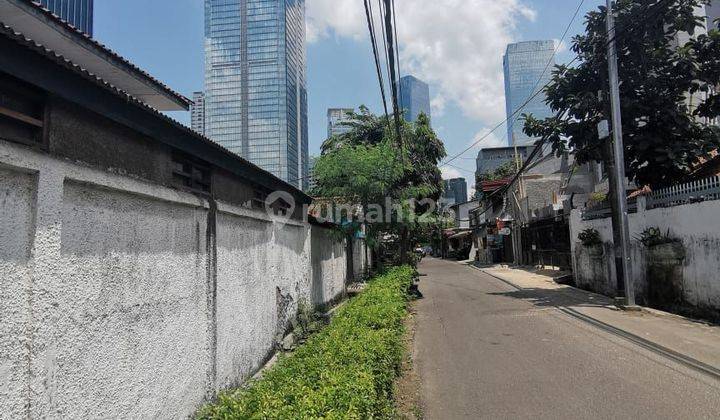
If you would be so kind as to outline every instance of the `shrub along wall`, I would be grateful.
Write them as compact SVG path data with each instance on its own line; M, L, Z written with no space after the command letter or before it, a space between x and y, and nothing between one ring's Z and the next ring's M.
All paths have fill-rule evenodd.
M260 379L243 388L221 394L216 403L205 406L197 416L204 419L229 418L356 418L388 417L393 415L392 389L393 381L398 374L403 352L402 338L404 318L407 314L408 288L412 282L414 271L409 267L400 267L372 280L366 290L339 310L328 327L312 337L292 354L283 358Z
M663 279L658 277L657 270L673 277L664 281L674 283L674 294L678 294L683 304L713 313L720 311L720 259L717 252L720 247L720 224L717 217L720 212L720 200L708 201L646 210L644 198L640 197L638 201L638 212L628 215L631 240L631 266L636 295L639 303L651 303L648 298L652 291L667 286L662 284ZM612 235L611 219L582 220L581 211L573 210L571 214L570 227L574 272L578 286L609 295L615 294L616 285L615 256ZM658 265L652 250L640 241L643 232L650 228L657 228L661 233L677 239L682 252L675 260L666 261ZM603 244L591 247L583 246L577 238L580 232L589 228L597 230Z

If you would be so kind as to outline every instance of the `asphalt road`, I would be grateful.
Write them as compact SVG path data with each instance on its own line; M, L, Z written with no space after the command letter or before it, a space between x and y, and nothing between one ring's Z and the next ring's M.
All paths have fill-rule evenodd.
M420 265L421 280L420 289L425 297L417 302L417 326L413 350L415 363L422 381L421 391L426 419L492 418L541 418L564 419L593 418L690 419L697 418L720 419L720 382L561 312L556 308L551 294L540 299L525 295L503 282L472 268L453 262L426 258Z

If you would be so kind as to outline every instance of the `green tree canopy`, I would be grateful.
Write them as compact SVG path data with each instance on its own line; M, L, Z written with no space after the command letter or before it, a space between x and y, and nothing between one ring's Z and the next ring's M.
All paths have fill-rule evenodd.
M702 0L618 0L616 4L617 43L621 104L627 176L641 184L663 186L683 180L698 159L720 145L718 129L703 123L700 116L717 115L717 96L712 96L694 110L690 106L689 94L718 84L717 59L717 42L704 41L677 46L679 32L694 34L704 20L694 14L694 8L706 2ZM579 163L609 160L605 142L598 139L597 124L603 120L610 120L609 113L608 86L606 48L607 44L605 7L587 14L585 33L574 37L571 50L579 56L580 64L575 67L564 65L556 66L551 82L545 90L548 104L557 115L543 120L526 115L525 133L550 141L556 154L572 150Z
M494 181L503 179L508 178L514 176L517 172L517 163L515 160L511 160L504 163L494 170L480 174L476 175L476 183L478 186L481 182L490 181Z
M419 221L429 222L436 219L434 203L422 201L428 199L437 200L442 192L442 179L438 164L446 155L443 143L433 131L428 117L422 114L415 123L404 122L401 128L402 142L396 138L393 122L384 116L375 116L364 107L360 107L360 113L351 114L346 125L350 127L350 132L327 139L322 146L322 153L315 164L314 179L316 186L311 193L326 202L359 205L363 210L363 219L369 221L374 218L369 213L381 209L383 215L382 220L375 220L367 227L371 243L384 234L396 233L405 238L404 242L412 241L412 231L419 231ZM413 207L407 204L412 198L421 204ZM420 221L416 217L419 213L425 215Z
M406 165L402 164L396 149L387 141L382 141L376 144L350 144L330 149L323 154L317 161L314 168L314 178L316 186L312 193L316 196L330 198L343 204L382 203L385 196L391 192L402 179L407 169Z

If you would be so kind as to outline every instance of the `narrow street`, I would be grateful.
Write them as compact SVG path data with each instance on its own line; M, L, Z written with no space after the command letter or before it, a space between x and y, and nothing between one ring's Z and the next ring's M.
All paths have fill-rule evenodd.
M421 391L426 419L489 418L717 418L720 413L720 381L636 344L564 313L557 308L568 305L567 296L551 290L519 289L481 271L457 262L426 258L420 265L420 290L425 297L416 303L417 323L413 355L422 382Z

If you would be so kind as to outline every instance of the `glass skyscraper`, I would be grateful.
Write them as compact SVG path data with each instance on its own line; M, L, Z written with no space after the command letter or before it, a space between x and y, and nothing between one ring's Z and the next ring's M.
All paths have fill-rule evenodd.
M308 189L308 138L305 41L305 0L205 0L205 132L206 136L268 171L302 189Z
M401 78L400 83L399 107L403 111L406 121L415 122L420 114L423 113L430 117L431 113L429 88L428 84L413 76L409 75Z
M58 16L63 20L71 24L89 36L93 36L93 0L33 0L40 4Z
M532 144L536 139L529 137L523 132L524 122L522 118L523 114L532 114L535 118L542 119L552 116L551 108L545 103L546 96L543 92L534 98L513 117L511 117L526 101L545 86L551 80L554 63L554 41L549 40L545 41L533 41L509 44L503 60L505 85L506 109L508 120L507 129L509 146Z

